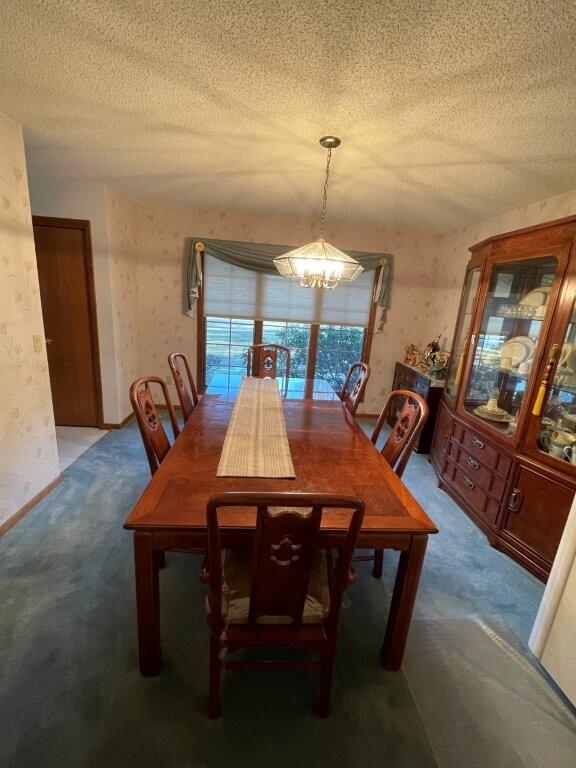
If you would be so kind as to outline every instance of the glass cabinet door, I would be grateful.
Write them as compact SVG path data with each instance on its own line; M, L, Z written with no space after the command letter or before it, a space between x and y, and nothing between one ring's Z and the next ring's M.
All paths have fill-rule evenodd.
M573 303L572 311L561 348L558 350L557 363L553 378L548 388L546 398L542 408L537 438L537 446L540 451L548 454L560 462L569 462L576 465L576 320L575 307Z
M449 362L445 390L448 396L453 399L455 398L463 369L464 357L468 342L473 311L481 272L481 267L468 270L465 282L460 310L455 331L452 355Z
M495 264L492 271L482 317L477 336L473 359L464 400L464 408L475 417L506 434L512 435L516 431L517 417L523 402L546 312L547 304L557 267L557 258L552 255Z

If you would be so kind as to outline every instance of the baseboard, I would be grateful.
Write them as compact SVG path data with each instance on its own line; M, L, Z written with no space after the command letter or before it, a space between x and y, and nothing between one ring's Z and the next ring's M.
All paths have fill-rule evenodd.
M103 423L101 429L120 429L127 425L134 415L135 414L131 413L123 419L120 423Z
M53 490L62 483L64 478L62 474L61 474L53 480L8 519L0 525L0 537L6 533L15 525L34 507Z
M367 413L361 412L363 413L358 413L356 414L356 418L376 419L378 418L380 414L378 413Z

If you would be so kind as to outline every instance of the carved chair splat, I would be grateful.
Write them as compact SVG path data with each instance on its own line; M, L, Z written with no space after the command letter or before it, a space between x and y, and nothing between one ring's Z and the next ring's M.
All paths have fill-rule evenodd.
M199 400L196 387L187 356L183 353L175 352L168 355L168 363L173 379L182 411L184 422L188 420ZM188 388L184 380L181 368L183 364L188 380Z
M393 390L389 395L378 419L371 437L371 442L376 445L382 429L388 418L393 403L396 398L404 398L404 402L393 427L381 450L381 454L398 476L402 477L404 470L413 451L415 445L428 417L428 406L425 400L418 394L407 390ZM373 573L374 577L381 578L383 566L383 550L376 549L373 557L358 557L353 559L358 560L374 559Z
M286 394L290 375L291 361L291 354L289 348L285 346L276 344L257 344L249 347L247 355L247 375L262 378L277 378L280 371L284 384L284 394ZM279 365L279 358L283 358L283 366Z
M347 409L353 415L355 414L364 394L371 372L369 365L363 362L358 362L351 365L348 371L342 388L338 395ZM356 376L354 383L350 391L348 391L354 376Z
M324 718L328 713L339 616L353 551L362 523L364 512L363 502L352 497L298 493L244 493L230 492L211 498L207 505L207 522L209 553L209 570L210 682L208 716L215 719L220 713L220 681L222 668L256 667L314 667L320 669L320 691L316 712ZM256 507L256 527L253 551L241 554L236 550L227 550L222 558L222 539L226 534L226 526L219 523L219 511L237 507ZM325 507L350 510L350 521L333 568L328 571L327 560L318 546L320 525ZM299 661L251 661L230 660L227 655L244 647L293 647L315 654L316 658ZM243 557L245 561L243 582L238 576Z
M177 423L174 410L166 382L162 378L154 376L148 376L137 379L130 387L130 398L140 431L149 463L152 476L171 448L169 440L158 413L150 388L150 384L156 384L161 388L171 423L174 439L178 436L180 430Z

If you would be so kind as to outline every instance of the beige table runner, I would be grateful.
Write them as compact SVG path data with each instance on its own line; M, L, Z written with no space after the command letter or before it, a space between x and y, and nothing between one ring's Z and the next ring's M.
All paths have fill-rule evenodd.
M287 435L282 402L276 379L243 378L227 431L216 476L288 478L295 476Z

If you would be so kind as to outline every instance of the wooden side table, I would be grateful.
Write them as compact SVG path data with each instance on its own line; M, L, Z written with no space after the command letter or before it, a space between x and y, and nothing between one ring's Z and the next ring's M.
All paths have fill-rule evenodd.
M393 389L405 389L417 393L426 400L429 410L429 417L414 448L417 453L430 453L440 399L444 386L444 381L432 379L417 369L399 362L396 362L393 384ZM402 404L398 398L398 404L393 403L388 420L390 426L394 426L400 408Z

